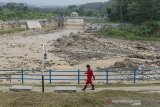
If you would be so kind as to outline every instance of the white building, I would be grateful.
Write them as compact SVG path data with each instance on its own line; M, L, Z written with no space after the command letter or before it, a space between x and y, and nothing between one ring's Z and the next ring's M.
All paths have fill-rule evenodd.
M80 15L76 12L72 12L71 15L71 17L78 17Z

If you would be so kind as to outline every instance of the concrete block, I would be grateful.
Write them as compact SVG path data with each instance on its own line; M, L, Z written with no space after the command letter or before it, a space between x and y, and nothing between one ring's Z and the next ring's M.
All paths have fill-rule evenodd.
M13 86L9 88L10 91L19 92L23 92L32 91L33 87L31 86Z
M67 19L67 25L83 25L84 23L84 19Z
M21 29L22 28L26 29L27 27L27 25L21 25Z
M42 28L42 27L39 22L40 21L27 21L27 26L29 29L33 29Z
M56 88L55 86L54 92L61 93L76 93L77 91L77 87L71 86L72 87L68 86L63 86L65 87L61 86L57 86Z

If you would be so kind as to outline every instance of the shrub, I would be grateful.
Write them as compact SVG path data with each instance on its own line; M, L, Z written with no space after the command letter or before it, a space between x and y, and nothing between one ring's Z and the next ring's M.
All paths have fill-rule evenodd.
M138 25L134 27L133 28L131 31L133 33L137 35L146 36L153 36L154 32L158 30L159 28L160 30L160 24L156 21L148 21L146 22L145 22L140 25Z
M21 32L26 30L28 29L20 28L15 28L17 29L4 30L0 31L0 34L7 34L17 32Z

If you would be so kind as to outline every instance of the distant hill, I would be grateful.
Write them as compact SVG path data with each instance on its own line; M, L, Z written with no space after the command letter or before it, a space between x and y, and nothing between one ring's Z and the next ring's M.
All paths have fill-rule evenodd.
M104 11L106 8L107 7L111 5L111 1L107 1L109 2L102 2L90 3L84 4L79 6L83 6L86 10L101 11Z
M59 9L64 10L68 7L66 6L58 6L54 5L52 6L40 6L39 8L44 11L55 12L55 10Z
M40 8L46 8L50 9L63 8L67 8L67 6L62 6L54 5L52 6L40 6Z
M0 6L3 6L7 4L14 4L16 5L23 4L21 3L9 2L0 2ZM36 6L28 4L29 3L22 3L25 5L25 6L33 8L36 7Z
M79 15L84 16L104 16L105 15L106 17L107 12L106 11L108 6L110 6L112 2L112 0L110 0L106 2L102 2L88 3L80 5L74 5L68 6L67 10L68 9L70 11L75 11L79 13Z
M6 4L7 3L1 2L0 1L0 6L2 6Z
M7 6L10 7L9 5L12 4L10 5L15 5L15 6L23 4L23 5L28 7L28 9L36 9L44 12L48 12L56 14L63 14L67 16L67 15L71 15L69 14L74 11L78 12L80 16L103 16L105 15L106 17L107 11L106 13L106 8L111 5L111 1L113 0L111 0L107 2L102 2L88 3L79 5L63 6L55 6L57 5L49 6L39 6L39 7L25 3L19 3L9 2L11 3L0 2L0 7L5 6L3 5L10 4Z
M42 9L38 7L33 6L26 3L18 3L10 2L8 3L1 3L0 8L0 20L6 21L11 20L23 20L38 19L44 19L49 18L47 19L53 18L51 17L55 14L53 12L45 11Z

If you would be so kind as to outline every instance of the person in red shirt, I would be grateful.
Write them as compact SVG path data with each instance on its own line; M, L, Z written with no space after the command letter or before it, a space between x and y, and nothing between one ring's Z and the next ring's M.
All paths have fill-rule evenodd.
M92 76L95 81L95 77L91 68L90 65L86 65L87 71L85 74L87 74L87 79L86 84L82 90L85 91L88 85L91 85L92 87L91 91L92 90L95 90L95 88L92 82Z

